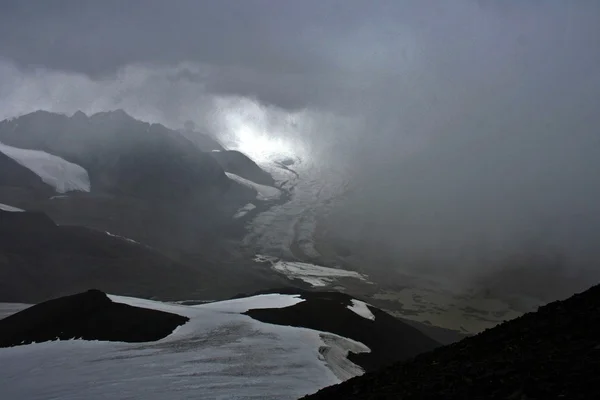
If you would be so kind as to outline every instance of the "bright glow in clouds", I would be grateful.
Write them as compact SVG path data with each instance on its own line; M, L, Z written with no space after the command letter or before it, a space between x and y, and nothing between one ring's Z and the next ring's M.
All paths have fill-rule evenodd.
M217 119L215 132L219 132L220 140L229 149L241 151L260 164L271 161L280 161L287 158L304 159L305 145L299 140L301 136L302 120L308 118L304 112L292 113L273 107L262 106L258 102L244 98L218 98L216 101Z
M236 149L248 155L257 162L263 162L278 158L288 157L293 155L293 150L288 142L282 139L269 137L269 135L256 129L256 128L250 125L245 125L242 123L238 123L238 128L234 129L236 137L236 142L234 145Z
M335 154L348 154L355 146L356 132L364 128L359 115L344 116L323 110L309 109L291 111L272 105L264 105L254 98L211 93L206 87L205 82L215 70L209 66L184 63L168 67L163 67L134 64L121 68L116 74L99 79L92 79L84 75L44 69L22 71L10 63L0 60L0 76L4 77L0 91L0 119L15 117L38 109L69 114L79 110L89 114L121 108L135 118L148 122L162 123L171 128L180 128L186 120L194 121L199 131L216 136L229 149L241 151L260 163L288 158L307 163L314 161L326 162ZM339 140L339 133L344 133L343 142ZM194 79L182 78L189 75Z

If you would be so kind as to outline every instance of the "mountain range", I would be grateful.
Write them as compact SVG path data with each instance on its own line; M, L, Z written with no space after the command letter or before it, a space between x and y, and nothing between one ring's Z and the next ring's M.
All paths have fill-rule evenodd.
M71 116L41 111L0 122L0 204L33 213L0 213L3 258L0 269L4 289L0 291L0 300L23 302L39 301L85 289L91 286L122 294L171 298L176 295L191 298L216 299L281 285L285 278L272 274L255 273L251 268L251 257L242 257L236 240L243 231L244 218L237 218L260 206L264 189L279 193L273 178L245 155L219 148L218 141L200 133L171 130L160 124L151 124L136 120L121 110L88 115L78 111ZM204 149L185 136L203 137Z
M287 201L292 192L242 152L225 149L217 140L187 124L183 131L138 121L121 110L87 115L79 111L71 116L41 111L0 122L0 317L0 386L9 398L52 397L125 397L164 398L175 393L177 397L295 398L317 392L308 398L378 399L477 398L527 399L540 398L598 398L593 371L600 365L597 353L599 290L597 286L564 302L557 302L470 338L418 322L399 319L376 307L387 304L386 296L377 298L377 286L364 273L259 254L242 240L248 218ZM371 298L355 295L361 291Z

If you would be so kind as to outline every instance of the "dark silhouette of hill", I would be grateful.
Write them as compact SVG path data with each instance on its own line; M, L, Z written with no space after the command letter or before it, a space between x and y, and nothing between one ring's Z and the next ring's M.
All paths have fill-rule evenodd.
M422 354L411 360L324 389L305 399L345 399L350 400L383 399L591 399L600 398L600 387L597 381L597 371L600 365L600 284L563 301L556 301L540 308L537 312L529 313L452 345L439 348L431 352Z
M147 297L171 298L181 296L212 296L201 291L203 287L216 288L211 269L200 271L177 262L146 246L118 237L111 236L106 233L75 226L57 226L46 214L34 212L6 212L0 210L0 301L33 303L95 287L111 293Z
M165 312L136 307L112 302L103 292L96 290L90 290L82 293L50 300L33 306L10 316L0 321L0 347L9 347L18 345L56 340L76 339L133 342L141 342L154 341L161 339L172 333L176 327L188 321L187 317Z
M362 343L371 349L369 353L349 354L347 358L367 371L373 371L398 361L407 359L440 346L441 345L415 328L375 307L367 305L368 309L374 317L373 321L358 314L347 307L353 305L353 297L343 293L335 292L324 292L302 291L295 289L282 289L269 291L278 293L293 294L300 294L304 301L292 306L278 309L261 309L249 310L246 314L257 320L274 324L303 327L336 334Z
M105 232L78 226L58 225L43 212L10 212L0 210L0 302L34 303L83 291L93 286L108 293L146 298L155 298L163 300L180 300L184 299L215 300L228 298L241 291L255 291L265 287L281 285L285 278L273 272L261 274L239 262L229 263L225 261L215 263L198 260L193 264L172 258L155 249L127 238L114 236Z

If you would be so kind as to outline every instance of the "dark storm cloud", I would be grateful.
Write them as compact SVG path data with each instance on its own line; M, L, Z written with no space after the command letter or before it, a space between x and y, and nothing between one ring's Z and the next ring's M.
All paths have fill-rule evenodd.
M115 73L118 69L131 64L171 65L183 62L192 62L224 69L218 73L212 85L214 90L229 93L238 89L243 94L251 94L275 102L279 100L285 105L303 105L312 94L295 95L291 93L307 87L308 77L326 72L328 68L327 54L317 51L320 37L336 31L344 32L360 21L360 8L344 2L281 2L264 0L242 1L209 1L181 0L169 2L159 0L101 1L56 0L45 2L4 1L0 6L0 55L22 67L42 67L86 74L97 78ZM280 80L292 82L280 88L268 83Z

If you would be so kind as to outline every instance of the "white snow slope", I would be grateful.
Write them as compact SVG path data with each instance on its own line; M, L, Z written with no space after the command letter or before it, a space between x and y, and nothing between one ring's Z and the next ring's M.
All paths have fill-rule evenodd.
M304 301L296 296L273 294L193 306L184 306L110 295L113 301L185 315L191 320L160 341L148 343L123 343L75 340L50 342L0 349L0 385L3 399L59 399L63 400L86 399L141 399L150 400L189 399L294 399L362 373L361 369L345 358L348 351L365 352L370 350L360 343L339 336L308 329L262 323L240 313L252 308L272 308L289 306Z
M46 183L54 188L57 192L62 193L73 191L82 191L89 192L91 187L89 177L87 171L79 165L69 162L61 158L42 151L17 148L0 143L0 151L18 163L36 174Z
M0 203L0 210L12 212L23 212L24 210L11 206L4 204Z
M261 255L257 255L254 260L258 262L267 263L271 263L271 268L276 271L284 275L289 279L299 279L309 284L314 287L318 287L331 286L338 278L349 278L358 279L370 284L365 276L357 272L348 270L325 267L317 265L299 262L294 262L279 260L272 257Z
M281 197L281 191L275 187L264 185L258 184L234 174L227 172L226 171L226 175L231 179L247 187L254 189L257 193L257 199L262 201L275 200Z
M347 307L349 309L358 315L364 318L371 320L375 320L375 315L371 312L366 303L355 299L352 299L352 305Z

